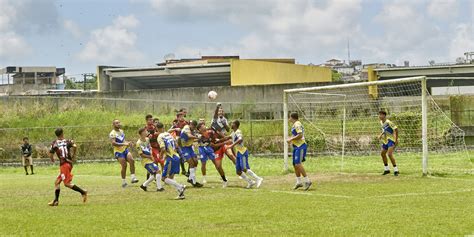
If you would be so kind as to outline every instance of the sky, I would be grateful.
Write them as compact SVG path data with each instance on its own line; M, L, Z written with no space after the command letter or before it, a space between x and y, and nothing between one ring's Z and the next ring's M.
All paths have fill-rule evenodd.
M68 75L95 72L97 65L136 66L151 66L163 61L166 55L174 54L176 58L188 58L209 55L238 55L242 58L295 58L299 64L320 64L332 58L347 60L348 41L352 60L359 59L364 63L390 63L401 65L406 59L413 65L426 65L431 59L438 63L453 62L467 51L474 51L474 0L309 0L88 0L0 0L0 67L11 66L50 66L65 67Z

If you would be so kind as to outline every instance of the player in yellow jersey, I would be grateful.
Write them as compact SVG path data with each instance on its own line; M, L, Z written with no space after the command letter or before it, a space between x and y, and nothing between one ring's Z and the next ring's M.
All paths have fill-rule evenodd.
M124 188L127 187L126 177L126 173L127 163L128 162L130 166L131 179L131 183L137 183L138 181L135 175L135 171L134 160L132 154L129 150L130 142L125 141L125 136L124 132L121 128L121 122L116 118L113 122L113 129L109 135L109 139L113 147L114 153L115 158L117 159L121 166L122 187Z
M303 176L304 182L304 190L306 191L310 188L312 184L307 175L304 167L302 162L305 162L307 149L307 144L304 137L304 128L302 124L299 120L298 113L294 112L290 114L289 121L293 123L291 130L292 136L286 141L291 144L292 144L293 150L292 156L293 160L293 164L295 172L296 178L296 184L293 189L295 190L303 186L301 179L301 176Z
M384 165L384 171L382 175L386 175L390 173L390 170L388 165L387 154L394 168L394 175L397 176L399 175L398 167L397 167L395 159L393 155L393 152L398 143L398 129L396 125L392 122L386 118L387 114L385 111L379 111L379 118L381 126L382 131L378 138L382 140L382 148L381 155Z
M197 126L197 122L195 120L191 120L188 125L185 125L181 131L180 135L181 147L181 154L184 159L188 162L189 166L190 175L188 181L190 183L195 187L202 187L203 185L196 181L196 168L198 164L197 156L194 151L194 145L193 147L194 142L197 138L194 132L195 132Z
M178 154L175 149L177 149L175 140L170 133L164 131L164 125L159 122L156 124L157 132L159 133L158 140L159 145L160 149L160 157L164 157L165 161L164 169L162 175L162 180L167 184L175 187L178 193L177 199L184 199L184 192L187 186L180 184L174 180L174 175L179 174L180 170L180 159Z
M255 184L258 189L261 186L263 179L255 174L250 168L248 160L249 153L247 149L244 145L243 135L240 129L239 130L240 124L240 120L234 120L231 124L231 128L233 131L231 135L233 143L228 147L232 149L236 155L236 173L244 180L248 182L247 188L252 188ZM255 180L248 178L246 174L247 174Z
M157 192L165 191L164 190L161 184L161 172L159 167L154 161L152 154L152 148L150 144L150 141L148 137L149 134L146 128L141 128L138 132L140 139L136 143L136 148L138 152L142 159L142 165L147 171L150 177L139 187L146 191L149 184L154 180L156 180Z

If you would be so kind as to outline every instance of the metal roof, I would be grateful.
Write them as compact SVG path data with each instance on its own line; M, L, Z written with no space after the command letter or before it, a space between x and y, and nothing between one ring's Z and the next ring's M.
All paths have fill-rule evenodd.
M108 75L111 80L121 80L132 87L139 89L173 88L182 87L193 87L216 86L231 86L230 69L230 63L213 63L211 64L185 65L175 65L133 68L110 68L104 69L106 75Z

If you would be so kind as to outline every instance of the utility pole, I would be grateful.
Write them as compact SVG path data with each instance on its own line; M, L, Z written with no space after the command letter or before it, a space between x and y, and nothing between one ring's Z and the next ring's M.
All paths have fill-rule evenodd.
M87 90L86 89L87 78L89 77L93 77L96 75L93 73L84 73L83 76L83 91Z

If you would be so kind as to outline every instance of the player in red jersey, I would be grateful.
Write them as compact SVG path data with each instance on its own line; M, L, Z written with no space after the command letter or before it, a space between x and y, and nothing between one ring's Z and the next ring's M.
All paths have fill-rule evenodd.
M216 133L215 138L217 141L216 146L213 146L216 156L216 160L221 161L225 155L235 164L236 158L230 146L232 142L228 136L226 139L226 132L230 132L230 128L228 124L227 120L224 115L224 111L221 104L217 103L216 109L212 120L211 127Z
M60 185L62 181L65 186L81 194L83 199L84 204L87 200L87 193L88 192L73 184L72 181L73 176L71 172L73 167L72 163L74 158L76 154L76 145L74 141L65 139L62 128L55 129L56 140L52 142L49 157L54 164L54 154L56 154L60 162L60 174L57 178L55 182L55 199L48 204L50 206L58 206L59 201L60 189Z
M164 164L164 159L161 159L159 155L160 151L159 145L157 141L158 134L155 123L160 121L156 117L154 120L153 115L149 114L145 116L146 122L145 129L147 130L149 139L150 145L152 149L152 156L155 164L160 164L160 165L163 170ZM148 172L147 175L147 179L148 181L150 175Z

